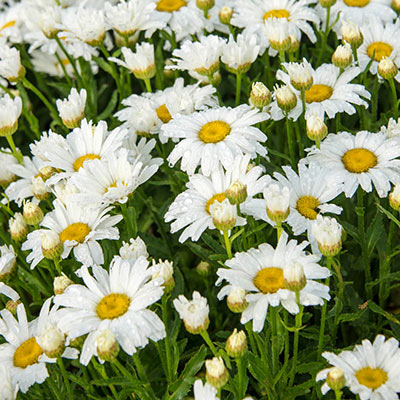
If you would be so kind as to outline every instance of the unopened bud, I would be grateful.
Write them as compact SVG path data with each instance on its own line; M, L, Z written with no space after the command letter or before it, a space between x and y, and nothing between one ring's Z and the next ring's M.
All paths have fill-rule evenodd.
M222 357L215 357L211 360L206 360L205 365L206 363L206 379L209 384L214 387L218 389L224 386L227 382L229 378L228 372L224 364Z
M229 231L235 226L236 222L236 218L237 214L236 207L230 203L228 199L226 199L221 202L215 202L211 205L210 210L212 218L213 223L218 230L225 231Z
M237 332L237 331L236 327L233 332L229 337L227 340L226 344L226 348L227 354L231 357L242 357L245 353L247 349L247 343L246 334L242 331Z
M211 264L205 261L201 261L196 267L196 270L199 275L204 276L204 277L209 275L211 270Z
M342 244L342 228L340 224L333 218L329 217L325 217L318 215L316 219L312 224L312 232L318 243L319 249L323 255L328 257L337 255L340 252Z
M16 241L24 241L27 235L28 231L28 227L26 223L22 214L20 213L15 213L14 217L9 219L9 228L10 234L12 239Z
M342 25L341 31L342 33L342 39L347 42L354 48L359 48L362 44L364 39L360 29L358 25L357 25L352 22L348 22L344 21Z
M288 50L289 53L294 53L298 50L300 46L300 42L297 36L293 34L291 34L290 37L290 46Z
M311 140L316 141L320 141L324 139L327 135L328 131L328 127L320 117L313 115L306 119L306 131L307 135Z
M391 6L393 10L394 10L398 13L400 13L400 0L392 0Z
M230 310L235 313L240 313L244 311L248 306L248 302L246 300L246 292L245 290L241 288L235 287L236 288L232 288L232 289L227 297L227 305Z
M51 195L50 194L41 176L37 176L37 177L32 178L32 191L35 197L39 200L43 200L49 197Z
M107 329L98 336L96 340L97 352L99 358L105 361L109 361L110 362L115 360L119 352L120 347L112 331Z
M398 73L399 71L392 59L385 57L383 58L382 58L378 65L378 72L381 77L387 80L393 79Z
M287 20L282 18L276 19L272 18L268 24L267 33L267 37L271 47L275 50L279 52L285 52L290 48L291 44L291 38L289 34L289 25Z
M78 349L81 349L86 339L87 335L83 335L72 339L70 339L69 346L70 347Z
M320 5L325 8L332 7L336 2L336 0L318 0Z
M45 181L55 174L57 171L54 167L48 166L44 166L46 167L42 167L39 172L40 172L40 176L42 177L43 181Z
M153 258L152 263L152 267L155 271L152 276L152 280L161 277L163 280L163 284L161 285L165 287L165 293L171 292L174 287L175 283L173 275L173 262L159 260L157 264Z
M40 223L43 219L44 215L43 212L40 207L36 204L29 201L27 202L26 202L23 208L23 216L25 220L25 222L29 225L36 225Z
M63 294L68 286L69 286L75 283L70 279L63 273L61 276L56 276L53 282L53 289L55 294L58 295Z
M281 223L286 220L289 215L290 211L289 203L290 201L290 192L288 187L281 188L278 184L270 184L264 191L264 197L266 201L266 208L267 214L270 219L276 223Z
M164 76L167 78L172 78L176 75L175 74L174 70L168 68L164 68L163 71ZM174 64L171 59L170 60L169 58L165 60L165 67L169 66L174 65Z
M291 111L292 109L296 107L297 103L297 97L293 91L291 90L289 86L285 85L280 87L276 86L275 89L275 95L278 106L285 112L287 113Z
M1 254L0 261L0 282L4 282L16 272L16 254L14 249L12 245L8 246L4 245L0 247Z
M302 290L306 286L307 280L305 275L303 266L298 263L294 263L293 265L288 267L284 269L283 275L284 279L284 284L285 288L289 290L294 292L298 292Z
M64 335L58 328L54 326L50 326L41 336L37 338L37 342L42 349L45 354L50 358L55 358L59 357L63 354L65 347L65 339Z
M326 381L328 385L332 390L336 391L340 390L346 385L346 381L345 376L343 370L337 367L333 367L330 371L327 376Z
M210 9L214 6L215 2L215 0L196 0L196 6L203 11L207 12Z
M52 231L48 230L43 233L41 239L41 248L43 256L48 259L54 260L60 257L63 252L64 248L63 242L60 239L59 235Z
M225 194L231 204L234 205L243 203L246 200L247 196L247 186L238 181L237 181L233 183L232 183L225 192Z
M270 90L261 82L256 82L252 84L252 89L250 95L250 99L252 104L256 107L261 109L269 104L270 104L272 97Z
M400 211L400 185L395 185L394 189L393 190L389 195L389 203L392 208L397 211Z
M350 44L346 42L344 45L338 45L338 46L332 56L332 64L339 68L344 69L351 65L351 64L353 60L353 55Z
M304 58L302 63L290 63L284 64L288 72L291 84L296 90L303 91L310 89L313 84L313 71L311 66Z
M233 15L233 10L231 7L225 6L221 8L219 14L219 19L222 24L224 24L229 25Z

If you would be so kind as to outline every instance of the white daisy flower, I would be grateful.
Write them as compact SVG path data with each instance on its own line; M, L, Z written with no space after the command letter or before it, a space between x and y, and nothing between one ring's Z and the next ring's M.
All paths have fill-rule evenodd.
M386 339L383 335L378 335L372 344L368 339L363 340L361 345L356 345L352 351L343 351L337 355L329 352L324 352L322 355L330 364L343 370L346 380L346 385L352 393L359 395L361 400L380 400L397 399L400 391L400 357L399 342L393 338ZM331 368L318 372L316 379L320 380L325 378ZM325 383L323 387L325 392L329 390Z
M390 183L397 184L400 180L400 160L396 159L400 156L400 143L396 138L388 139L384 133L373 133L366 131L360 131L356 135L346 132L341 132L337 134L330 134L321 144L321 149L313 149L309 154L306 161L318 163L321 167L325 169L327 175L331 173L331 178L338 183L344 183L343 190L347 197L352 197L360 184L365 192L372 192L372 184L377 191L379 197L386 197L391 186Z
M193 42L189 40L184 41L180 48L174 50L172 54L175 58L170 59L177 64L175 65L170 65L165 68L170 69L176 69L184 71L185 70L202 75L212 76L219 68L219 60L223 50L226 41L217 35L209 35L207 36L202 36L199 41Z
M5 338L6 343L0 345L0 363L7 368L10 374L11 382L15 387L17 384L22 393L26 393L31 385L38 383L42 383L49 375L46 366L48 362L54 363L56 359L47 357L35 338L38 326L41 322L40 318L28 323L25 310L23 303L17 306L17 321L8 310L4 309L0 312L1 317L0 322L0 334ZM63 354L64 357L71 358L76 358L76 351L71 351L68 348Z
M105 121L101 121L95 126L91 120L88 124L85 118L81 123L80 127L75 129L64 138L50 131L48 135L43 135L40 141L31 145L31 150L33 154L46 161L47 166L48 165L66 172L55 174L48 182L52 184L63 178L68 178L82 167L86 160L101 159L105 158L110 154L112 154L120 149L127 133L125 129L116 128L110 132L107 129L107 125Z
M250 305L242 312L241 323L244 324L253 319L253 328L254 332L260 332L263 328L269 306L276 307L281 305L292 314L296 314L300 311L296 301L296 293L285 288L284 281L285 271L292 268L295 264L299 264L303 269L306 280L306 284L300 292L300 304L305 306L322 305L325 299L330 300L329 287L313 280L316 279L324 279L330 276L330 271L318 264L319 256L304 253L304 249L309 243L305 241L299 244L294 240L288 241L288 235L284 232L281 236L276 249L268 244L261 244L257 249L253 248L246 252L237 253L232 259L226 260L225 265L229 268L219 268L217 272L219 278L215 285L219 285L225 279L229 285L247 290L246 299Z
M18 127L18 120L21 114L22 110L22 99L18 96L11 100L10 95L6 94L0 98L0 136L8 136L14 134Z
M127 260L134 261L138 259L141 255L147 259L149 256L145 242L138 236L136 239L131 238L129 243L122 242L122 245L119 250L119 254L122 259Z
M167 124L162 125L162 133L167 137L174 139L183 139L174 148L168 157L171 167L181 160L180 168L190 175L194 173L197 167L201 166L203 174L207 176L221 164L227 169L232 165L235 156L248 153L253 159L259 154L264 157L268 151L260 142L265 142L268 138L258 128L251 126L267 119L268 115L245 105L234 108L222 107L195 113L189 116L178 115Z
M197 379L194 384L193 386L194 396L195 400L219 400L219 397L217 397L217 389L207 383L207 382L203 384L201 380Z
M79 93L75 88L72 88L68 98L63 100L59 99L56 100L56 105L60 116L64 124L70 129L76 128L80 125L80 121L84 118L85 112L87 93L85 89L81 89Z
M356 24L359 25L363 24L369 17L379 18L382 22L391 22L398 16L391 7L391 0L337 0L335 4L331 8L330 22L338 20L333 28L335 32L340 32L343 21L351 21ZM316 9L322 20L325 26L326 20L326 9L317 4Z
M240 204L241 212L246 212L251 208L246 204L258 193L262 192L263 188L269 183L269 176L260 177L262 173L261 167L254 167L248 171L249 156L239 156L234 161L230 169L229 168L225 174L220 167L212 171L211 176L207 177L201 174L197 174L190 177L189 181L186 185L188 189L184 192L178 195L165 214L165 221L169 222L173 221L171 225L171 232L173 233L185 227L178 241L183 242L190 237L194 242L198 240L203 232L207 229L216 229L212 219L211 206L216 202L222 203L227 197L225 192L234 182L238 182L246 186L247 196L244 202ZM236 222L236 226L244 225L246 222L245 218L237 217Z
M97 241L105 239L112 240L119 240L119 232L115 225L123 219L121 215L110 216L108 213L112 208L103 206L93 207L87 207L79 203L70 201L64 205L58 198L53 202L54 210L46 214L40 225L51 230L57 234L64 246L64 250L61 256L63 258L67 258L72 249L77 261L87 265L104 264L104 258L102 249L100 245ZM47 231L43 229L39 229L30 233L22 246L22 250L33 250L27 257L27 262L31 263L31 270L43 259L42 249L41 247L42 241L42 235Z
M392 60L398 68L400 65L400 42L399 38L400 32L400 21L396 20L396 23L388 23L384 24L379 20L375 18L371 18L360 27L364 40L362 45L357 50L359 65L362 70L365 70L368 64L373 60L368 71L375 75L378 73L378 65L381 60L386 57ZM396 81L400 81L400 72L395 77Z
M262 45L261 51L264 52L265 48L269 46L267 38L264 34L265 22L270 22L273 18L282 19L286 19L289 23L289 34L293 34L300 39L302 32L314 43L317 40L311 24L319 25L319 18L314 9L308 6L316 2L313 0L245 0L236 2L235 12L231 21L232 24L241 28L245 28L251 32L257 34Z
M400 137L400 118L396 121L395 119L391 117L388 122L387 126L382 126L380 130L380 132L386 135L386 137L391 138Z
M79 193L73 196L73 199L84 204L102 204L109 205L117 202L123 204L128 201L128 197L132 195L137 188L152 177L158 171L158 165L144 166L141 161L129 162L127 149L120 149L118 153L110 154L106 160L93 159L86 162L83 168L71 177L70 182L77 188Z
M57 304L66 308L60 309L60 320L59 327L73 339L87 334L81 353L80 362L84 365L88 364L93 355L97 355L97 349L96 342L97 338L104 330L109 329L114 335L122 349L130 355L148 344L149 340L158 341L165 337L165 328L161 320L154 312L147 309L147 307L159 300L163 294L162 279L151 279L152 271L147 260L143 256L135 261L129 261L116 257L111 262L109 272L98 266L92 266L93 276L90 275L86 266L81 268L82 278L86 286L74 284L69 286L62 295L57 295L53 301Z
M349 83L362 72L360 68L356 67L349 68L340 75L340 69L331 64L324 64L312 71L313 79L313 84L310 89L305 91L306 111L305 115L306 119L313 115L324 119L325 113L329 119L334 118L336 114L344 112L351 115L356 112L355 104L367 108L369 104L362 98L370 99L371 95L363 85ZM281 70L277 71L277 78L289 86L297 96L297 104L289 113L289 117L296 121L302 113L302 104L300 92L294 88L291 84L289 75ZM271 117L275 120L283 119L285 115L275 100L271 105Z
M0 45L0 75L9 81L10 83L15 84L19 79L23 77L25 73L25 69L21 63L19 51L15 48L11 48L4 43Z
M0 382L1 380L2 384L0 387L0 398L4 400L15 400L18 392L18 386L14 385L13 384L11 380L10 372L5 365L0 365Z
M1 252L0 261L0 281L2 281L13 272L16 266L16 256L15 251L12 245L6 246L8 245L2 245L4 246L0 246L0 254Z
M143 166L152 166L154 165L159 166L163 163L163 159L158 157L154 158L152 157L151 152L154 148L156 144L155 139L147 140L145 138L141 138L137 144L136 139L129 136L123 144L124 148L129 150L128 156L131 163L137 162L139 161L143 163Z

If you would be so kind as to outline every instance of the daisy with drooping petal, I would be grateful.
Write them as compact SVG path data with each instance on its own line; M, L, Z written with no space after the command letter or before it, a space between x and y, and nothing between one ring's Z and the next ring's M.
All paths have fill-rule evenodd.
M203 385L202 381L199 379L197 380L196 380L193 386L194 396L195 400L219 400L219 397L217 397L217 389L207 383L207 382Z
M352 197L360 184L365 192L371 192L374 185L379 197L386 197L392 183L396 184L400 182L400 160L396 159L400 156L400 142L395 138L389 138L383 133L373 133L366 131L361 131L354 135L348 132L341 132L337 134L330 134L321 144L321 149L313 149L306 158L306 161L318 163L321 167L325 169L327 174L331 174L331 178L338 183L343 183L343 191L347 197Z
M324 352L322 355L332 366L340 368L344 373L346 380L346 385L352 393L359 395L361 400L380 400L397 399L400 391L400 357L399 342L394 338L387 339L382 335L378 335L372 344L368 339L363 340L361 345L356 345L352 351L347 350L342 352L337 355L330 352ZM318 380L324 379L331 368L319 372L316 378ZM330 389L324 385L324 393Z
M357 50L359 65L362 70L365 70L368 64L373 60L369 68L370 73L377 75L378 71L378 65L381 60L386 57L392 60L398 68L400 65L400 42L399 38L400 34L400 23L397 19L396 23L388 23L384 24L379 20L375 18L371 18L360 27L364 40L362 45ZM396 81L400 81L400 72L395 77Z
M59 114L64 124L70 129L78 127L85 114L85 110L87 94L86 89L81 89L79 93L75 88L72 88L68 98L63 100L57 99L56 104Z
M304 249L309 243L305 241L299 244L294 240L288 241L288 236L285 232L281 235L276 250L268 244L261 244L257 249L253 248L246 252L236 253L232 259L226 260L225 265L229 268L219 268L217 272L219 278L215 285L219 285L224 279L230 285L247 291L246 299L249 304L242 314L241 323L244 324L253 319L253 331L260 332L263 328L269 306L276 307L281 305L292 314L297 314L299 310L295 292L287 289L284 282L284 277L289 269L296 265L300 265L305 273L306 284L300 291L300 303L305 306L316 305L322 305L325 299L330 300L329 290L327 286L317 282L313 279L324 279L330 276L329 269L318 265L319 256L305 253Z
M111 216L107 214L112 208L103 206L91 207L87 207L81 204L71 201L64 203L57 199L53 202L54 210L46 214L40 225L51 230L59 235L60 240L64 246L64 250L61 257L67 258L72 249L76 260L87 265L104 264L104 258L102 249L100 244L96 241L106 239L111 240L115 240L119 239L119 232L115 225L122 220L122 215ZM27 260L31 265L32 270L38 264L43 257L42 250L42 236L46 230L40 229L30 233L22 246L23 250L32 250L32 253L28 255Z
M93 276L88 272L88 268L84 265L81 269L82 278L86 286L76 284L68 286L64 293L55 297L54 302L66 308L60 309L60 329L68 333L69 337L74 338L88 334L85 340L81 353L80 362L84 365L88 364L93 355L97 355L96 339L106 328L112 332L122 349L131 356L139 348L146 346L150 340L159 341L165 337L165 327L156 313L146 308L161 298L163 292L162 279L151 279L153 271L149 267L149 263L144 257L140 257L135 261L124 260L116 256L111 263L109 272L98 266L92 266Z
M367 108L369 104L363 99L370 99L370 94L363 85L349 83L361 73L361 69L357 67L348 68L344 72L340 74L340 69L331 64L324 64L312 71L313 83L309 89L305 91L306 113L305 115L306 119L313 115L317 116L323 120L326 114L329 119L334 118L336 114L344 112L351 115L356 112L355 104ZM291 85L289 74L279 69L276 76L290 87L297 96L297 104L289 113L289 118L296 121L302 112L302 104L300 92ZM275 120L283 119L285 116L275 100L271 105L271 117Z
M246 204L269 183L269 176L260 177L262 173L261 167L254 167L248 172L249 156L238 156L234 161L232 166L225 174L221 167L212 171L210 177L199 174L191 176L187 185L187 190L177 196L165 215L165 221L169 222L173 221L171 225L171 232L173 233L185 227L178 241L183 242L189 238L196 242L207 228L211 229L215 229L211 213L211 206L216 202L222 203L227 198L226 191L232 183L237 182L246 187L246 191L245 200L240 205L242 211L247 210ZM237 216L236 225L243 225L247 221L243 218Z
M223 107L195 113L191 115L179 115L161 128L164 136L174 139L182 139L174 148L168 157L168 161L173 166L181 159L180 168L190 175L194 173L197 167L201 166L203 174L207 176L221 164L227 169L232 165L235 156L248 153L253 159L259 154L264 157L268 151L260 144L268 139L258 128L251 126L267 119L268 115L244 105L234 108Z
M387 126L382 126L380 130L380 132L384 134L389 138L395 138L395 137L399 138L400 136L400 118L396 121L395 119L391 117L388 122Z
M316 1L312 0L244 0L236 3L235 12L231 21L232 25L238 26L258 35L264 50L269 44L265 35L260 34L264 28L264 24L274 19L286 19L289 24L289 34L293 34L300 39L302 31L313 43L317 40L312 27L313 23L319 25L319 18L314 9L309 6Z

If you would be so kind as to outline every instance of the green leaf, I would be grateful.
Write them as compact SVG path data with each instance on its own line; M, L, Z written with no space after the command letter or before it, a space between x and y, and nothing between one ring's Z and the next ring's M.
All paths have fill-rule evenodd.
M368 257L370 258L373 252L378 241L385 235L385 231L382 219L382 215L381 214L377 214L373 220L368 228L366 235L367 241Z
M374 312L383 316L390 321L400 326L400 321L393 315L383 309L375 303L372 301L368 301L368 305L369 309Z
M378 203L376 203L378 210L384 214L391 220L400 228L400 221L390 212L384 208Z
M109 102L108 102L107 106L103 111L103 112L98 115L97 120L98 121L107 119L113 112L117 104L118 100L118 92L119 91L115 90L114 91Z

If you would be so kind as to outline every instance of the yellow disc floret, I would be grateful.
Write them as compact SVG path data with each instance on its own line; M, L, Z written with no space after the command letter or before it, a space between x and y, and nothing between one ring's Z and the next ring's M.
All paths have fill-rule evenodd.
M96 308L97 315L101 319L114 319L119 317L125 314L128 310L131 302L129 297L125 294L120 294L114 293L106 296L101 299Z
M157 3L156 9L159 11L168 12L173 13L171 12L177 11L182 7L187 5L187 2L184 0L159 0Z
M66 241L75 241L79 243L83 243L84 242L86 237L91 231L91 229L87 224L78 222L79 223L74 223L70 225L61 232L59 236L61 241L64 243Z
M223 193L220 193L216 194L209 199L206 204L206 210L210 215L210 208L212 204L216 201L218 202L222 202L226 199L226 195L223 191Z
M372 58L376 61L380 61L385 57L389 57L393 51L393 47L390 45L384 42L377 41L372 43L368 46L367 51L368 56L372 59Z
M268 268L264 268L257 273L253 280L254 284L259 291L265 294L269 294L276 293L279 289L284 289L284 284L283 271L281 268L273 267Z
M217 120L218 121L207 122L209 123L204 124L200 130L198 135L200 140L201 140L205 143L216 143L221 141L225 139L225 137L229 135L231 131L230 125L226 122Z
M42 348L37 344L36 339L32 337L21 344L16 350L14 354L13 361L15 367L21 368L25 368L33 364L37 363L39 358L43 352Z
M347 151L342 157L342 161L344 166L349 172L356 173L361 173L368 172L370 168L372 168L376 166L378 162L376 155L368 149L360 148L356 148Z
M373 390L375 390L385 383L388 379L388 375L383 369L379 368L364 367L356 372L355 376L360 384L365 386Z
M330 86L322 84L316 84L312 86L311 87L311 88L305 91L305 98L307 103L320 102L321 102L328 99L332 96L333 92L333 90Z
M286 18L288 21L291 13L285 9L272 9L274 10L267 11L264 15L264 20L266 20L270 18Z
M316 210L317 208L320 204L318 199L312 196L302 196L297 200L296 207L297 211L306 218L309 219L315 220L316 219L318 214Z
M352 7L364 7L369 4L370 0L344 0L344 2L347 6Z
M75 160L74 164L73 165L74 170L77 171L82 167L84 162L87 160L101 159L100 158L100 156L96 154L89 153L89 154L84 155Z
M159 119L164 123L168 123L171 119L172 117L166 105L164 104L162 105L156 109L156 113Z

